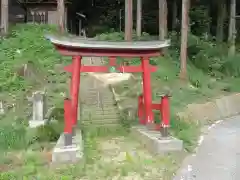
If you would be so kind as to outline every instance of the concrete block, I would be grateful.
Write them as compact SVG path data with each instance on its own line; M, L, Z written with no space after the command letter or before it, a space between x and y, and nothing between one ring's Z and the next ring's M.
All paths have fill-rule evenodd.
M173 137L169 137L165 138L161 137L161 136L160 132L156 131L148 130L146 127L142 126L136 126L131 129L131 131L134 137L140 141L151 153L156 154L165 153L163 152L181 151L183 148L183 142Z
M235 94L233 95L225 96L221 98L216 100L216 104L218 105L220 110L222 111L223 117L227 117L235 115L240 113L240 105L239 107L240 102L240 98L239 94Z
M65 146L64 143L64 134L61 135L56 144L53 150L52 155L52 162L53 164L70 163L75 163L82 159L83 155L83 142L82 138L81 131L77 131L75 136L73 138L73 144L70 146Z
M240 101L240 93L231 95L227 96L224 96L202 104L189 104L185 110L185 111L177 113L177 116L185 120L193 120L198 121L204 123L209 120L211 121L216 120L223 119L232 116L234 116L240 113L240 105L239 107Z
M188 110L186 111L190 112L191 115L192 113L192 117L194 120L198 120L202 122L207 122L205 121L212 120L221 119L221 115L219 109L216 104L215 102L210 102L212 101L201 104L191 104L187 106Z

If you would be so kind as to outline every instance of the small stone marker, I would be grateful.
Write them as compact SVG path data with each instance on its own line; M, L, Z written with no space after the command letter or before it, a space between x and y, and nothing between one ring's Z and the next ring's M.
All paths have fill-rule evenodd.
M0 115L6 114L5 113L3 105L3 101L0 101Z
M29 122L29 126L32 128L40 126L45 124L46 121L45 116L47 112L46 111L46 96L45 92L39 91L37 91L33 93L32 99L33 109L32 114L32 118Z

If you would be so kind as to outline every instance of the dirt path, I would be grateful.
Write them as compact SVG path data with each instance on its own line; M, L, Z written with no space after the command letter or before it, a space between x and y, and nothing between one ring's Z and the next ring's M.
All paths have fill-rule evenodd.
M236 180L240 179L240 125L240 116L235 116L237 117L232 117L218 123L208 128L209 132L204 136L202 136L201 140L202 142L194 156L190 157L185 161L183 166L177 175L173 180Z
M170 180L177 167L178 162L176 162L177 157L169 156L154 156L149 153L143 146L136 141L130 136L119 136L117 137L111 137L101 138L97 139L97 148L93 154L95 154L94 162L87 170L87 175L84 180L98 179L101 180L149 180Z

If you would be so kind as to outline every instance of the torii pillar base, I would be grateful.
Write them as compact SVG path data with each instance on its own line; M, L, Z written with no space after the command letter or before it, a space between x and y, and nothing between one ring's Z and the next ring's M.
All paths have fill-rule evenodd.
M183 141L170 136L164 137L161 136L158 132L154 130L150 130L145 127L147 126L136 126L131 129L131 132L136 139L148 149L148 151L154 154L161 154L167 152L182 151L183 147Z
M65 134L63 133L58 140L53 150L52 155L52 164L63 164L67 163L72 164L81 161L81 160L83 157L83 144L82 135L81 131L77 131L75 136L73 136L72 143L72 145L66 146L65 143Z

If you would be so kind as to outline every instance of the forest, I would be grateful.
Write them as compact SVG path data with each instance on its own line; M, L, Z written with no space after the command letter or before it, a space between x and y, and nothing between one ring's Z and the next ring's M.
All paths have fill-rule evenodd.
M221 41L227 39L230 21L231 6L230 1L222 0L214 0L210 1L198 0L191 1L187 1L189 4L189 19L190 17L189 25L191 29L191 33L195 35L200 36L207 33L211 36L215 37ZM132 6L133 17L132 18L133 24L133 28L136 29L137 19L137 4L140 3L142 7L141 6L141 11L142 31L154 35L158 34L159 24L159 15L161 15L161 7L159 4L166 2L165 12L165 16L163 13L165 19L168 32L175 31L180 32L181 25L182 9L182 1L178 0L156 0L152 1L142 0L135 1L132 1L133 5ZM103 2L99 0L92 0L85 3L81 1L76 1L77 5L74 5L75 10L71 11L73 6L70 6L71 10L70 11L71 12L79 11L86 14L89 26L94 25L101 25L100 31L104 32L105 29L113 29L116 31L120 31L124 29L124 17L125 3L128 4L128 1L120 0L107 0ZM236 12L233 18L236 18L236 30L239 27L238 14L240 14L240 3L236 2L235 8Z
M79 5L74 7L81 8L81 12L87 15L87 35L92 36L99 34L109 32L125 32L125 39L133 32L138 37L147 33L153 38L162 39L172 39L172 47L169 49L178 49L182 52L177 53L183 62L188 57L183 54L186 48L189 60L197 66L211 74L218 72L228 71L223 64L229 64L227 59L231 58L231 63L236 63L233 59L238 59L232 57L238 49L239 36L237 34L240 27L240 3L233 0L230 1L224 0L215 1L217 0L208 1L204 0L182 0L158 0L153 1L141 0L131 1L117 0L119 1L108 0L103 2L99 0L92 0L85 4L79 1ZM233 67L238 68L237 64L233 65ZM186 47L181 49L181 45ZM81 6L83 4L86 6Z

